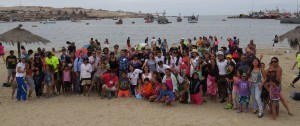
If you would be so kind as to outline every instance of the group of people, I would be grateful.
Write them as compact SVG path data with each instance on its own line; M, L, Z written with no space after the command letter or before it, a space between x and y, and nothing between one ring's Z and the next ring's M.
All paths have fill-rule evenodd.
M130 38L127 39L127 49L120 49L118 44L114 45L112 50L110 50L107 38L104 46L92 38L90 39L87 53L82 50L76 50L75 43L67 42L68 47L61 50L61 56L57 57L49 51L47 52L43 49L38 48L36 52L22 48L22 54L19 61L12 50L6 60L6 64L8 71L7 83L14 85L12 96L13 99L15 90L17 87L17 101L31 99L34 90L37 97L51 97L57 95L63 94L67 96L74 94L79 94L83 96L90 96L90 92L98 92L101 98L126 97L133 96L138 99L144 99L151 102L161 102L170 105L175 102L186 104L190 103L200 105L207 101L216 102L218 97L221 103L227 103L223 108L236 110L239 112L250 112L257 113L259 118L264 117L264 112L268 111L272 112L273 120L278 116L279 102L282 102L289 114L292 115L285 99L282 94L281 88L282 74L282 69L279 64L279 59L274 56L268 64L261 63L262 55L258 58L256 54L256 46L252 39L246 48L239 48L239 38L228 38L228 47L219 47L219 39L215 36L206 37L202 36L195 43L191 39L185 40L183 37L178 45L174 44L169 47L167 40L153 37L150 44L146 38L144 46L138 45L134 47L131 46ZM13 83L16 81L17 85Z

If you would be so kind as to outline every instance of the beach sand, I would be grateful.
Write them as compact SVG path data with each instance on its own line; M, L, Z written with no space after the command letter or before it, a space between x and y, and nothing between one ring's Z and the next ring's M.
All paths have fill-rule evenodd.
M61 95L47 99L47 98L34 99L26 103L18 102L16 104L15 99L10 99L11 95L11 88L0 87L0 125L3 126L72 126L125 126L129 125L134 126L172 126L201 126L199 125L208 126L263 126L294 126L299 125L300 119L300 102L292 100L289 96L292 91L300 90L300 81L296 85L296 90L288 86L299 69L290 70L295 61L295 53L284 53L284 49L280 49L280 54L273 54L272 49L265 49L263 50L258 50L257 54L265 53L264 54L263 62L268 64L272 56L276 56L280 59L280 64L283 69L283 93L294 116L289 116L281 103L280 104L280 114L276 121L271 119L271 115L266 113L262 119L257 118L257 114L247 113L238 113L233 110L225 110L224 108L225 104L215 103L209 101L200 106L194 105L190 105L176 103L169 107L162 104L154 103L150 103L146 101L136 99L132 97L128 98L120 98L109 100L100 98L96 93L88 97L77 96L75 95L67 97ZM6 69L1 59L0 71L1 75L0 82L4 82L6 79Z

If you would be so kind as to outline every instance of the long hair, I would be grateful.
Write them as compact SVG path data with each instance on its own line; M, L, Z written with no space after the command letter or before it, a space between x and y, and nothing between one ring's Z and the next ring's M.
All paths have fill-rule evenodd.
M254 60L257 60L258 62L258 68L260 68L260 64L261 66L260 61L258 58L254 58L256 59L252 60L252 62L251 62L249 71L248 75L252 72L254 68L253 63Z

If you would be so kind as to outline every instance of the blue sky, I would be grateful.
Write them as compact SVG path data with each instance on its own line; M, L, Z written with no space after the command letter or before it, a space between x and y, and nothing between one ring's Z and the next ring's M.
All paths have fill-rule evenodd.
M242 13L249 13L252 8L252 1L254 10L255 11L270 9L275 9L275 7L279 7L281 11L283 8L288 11L295 12L297 9L297 0L5 0L0 0L0 6L19 6L21 1L22 6L40 6L63 7L78 7L99 9L114 10L114 11L118 10L131 11L138 12L138 11L154 13L155 12L161 12L166 9L167 15L178 15L178 13L182 13L182 15L191 15L193 12L197 15L236 15Z

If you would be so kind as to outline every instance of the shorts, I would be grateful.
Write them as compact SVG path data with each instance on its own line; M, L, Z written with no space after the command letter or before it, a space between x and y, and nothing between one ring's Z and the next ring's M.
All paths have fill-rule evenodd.
M128 90L119 90L118 95L118 97L124 97L122 96L127 97L130 95L130 91Z
M9 77L17 75L16 74L16 69L7 69L7 74Z
M103 90L105 87L106 91L116 91L116 87L115 86L111 87L109 87L105 84L103 84L102 87Z
M242 104L249 104L249 97L247 96L239 96L239 103Z
M29 91L30 89L31 91L35 89L35 86L34 81L32 77L33 76L25 76L25 78L26 82L29 87Z
M71 88L71 82L69 81L64 81L64 84L65 88Z
M87 85L91 85L91 80L89 79L82 79L81 81L81 85L84 85L82 86Z
M49 86L53 85L52 84L52 81L50 80L45 79L45 83Z

